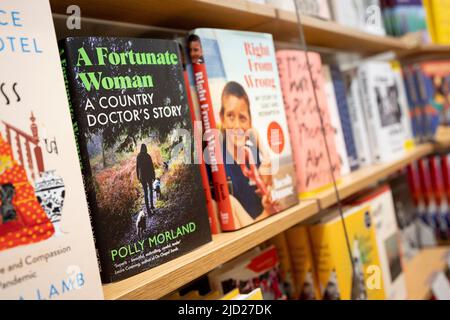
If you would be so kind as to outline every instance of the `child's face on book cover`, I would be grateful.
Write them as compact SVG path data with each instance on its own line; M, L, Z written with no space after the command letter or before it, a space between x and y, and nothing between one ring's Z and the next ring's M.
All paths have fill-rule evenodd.
M228 138L230 138L235 147L244 147L246 142L246 137L245 132L251 128L251 120L249 112L249 107L245 100L232 95L228 95L223 98L223 106L224 110L221 121L223 129L228 131L226 133Z
M199 63L199 61L202 56L202 49L201 45L199 41L191 41L189 44L189 52L191 59L192 63Z

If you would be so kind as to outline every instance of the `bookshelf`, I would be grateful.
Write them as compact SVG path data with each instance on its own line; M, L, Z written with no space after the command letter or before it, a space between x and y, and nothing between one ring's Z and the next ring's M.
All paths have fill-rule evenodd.
M440 272L445 270L447 263L447 259L450 253L450 247L438 247L436 248L424 249L410 261L406 263L405 270L405 277L408 293L408 299L413 300L427 300L431 298L431 284L436 273Z
M321 208L325 208L336 204L336 197L332 188L319 194L317 199L304 200L298 205L270 218L238 231L220 234L213 237L213 241L183 256L130 278L113 284L104 285L105 299L158 299L208 272L291 227L308 219L319 213ZM343 178L338 188L342 198L346 197L359 191L400 169L407 164L428 154L434 150L433 145L425 144L416 147L397 160L387 164L371 166L355 172Z
M252 3L244 0L130 0L126 1L112 0L76 0L76 4L80 6L83 17L181 30L188 30L198 27L208 27L255 31L272 33L276 41L298 42L297 20L294 13L276 9L269 6ZM281 232L318 214L321 208L328 208L337 203L335 191L331 188L318 194L314 199L304 200L301 204L272 217L239 231L219 234L213 237L213 241L183 256L130 278L113 284L103 285L105 299L158 299L199 277ZM423 54L450 53L450 46L421 45L414 39L398 39L393 37L372 35L353 28L307 16L301 16L308 45L346 51L356 52L367 55L391 51L399 52L406 58ZM345 198L388 176L410 163L439 149L450 147L450 133L443 133L436 146L429 144L419 145L395 161L385 164L375 165L361 169L341 179L338 185L339 196ZM50 0L53 12L57 14L66 14L66 8L74 2L70 0ZM424 252L408 265L410 275L425 267L415 260L427 261L429 254ZM411 287L411 297L427 297L423 293L425 287L415 288L409 279L408 283Z
M269 6L241 0L168 0L164 1L150 0L141 1L137 0L122 1L116 0L99 0L95 1L83 0L77 0L76 4L81 8L82 17L93 18L183 30L188 30L200 27L208 27L255 31L272 33L276 41L298 41L297 19L294 13L276 9ZM377 36L352 28L344 26L332 21L327 21L307 16L301 16L307 43L313 46L332 48L339 50L359 52L365 55L379 53L387 51L406 51L411 50L417 46L415 41L405 41L386 36ZM66 14L66 8L74 2L69 0L50 0L53 13L60 14Z

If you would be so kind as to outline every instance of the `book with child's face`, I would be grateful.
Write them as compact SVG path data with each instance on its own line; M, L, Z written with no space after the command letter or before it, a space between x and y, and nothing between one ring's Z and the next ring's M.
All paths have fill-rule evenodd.
M61 299L102 299L103 296L88 210L71 122L50 6L47 0L28 1L24 0L7 1L0 2L0 68L1 72L0 89L0 299L50 300Z
M272 36L268 34L215 29L197 29L192 31L187 41L199 103L200 116L203 122L204 139L208 145L204 152L214 186L214 192L220 213L220 218L223 230L229 231L241 228L292 206L298 203L295 180L295 171L292 156L291 145L280 86Z
M323 76L321 59L319 53L308 53L298 50L282 50L277 52L278 65L280 70L280 77L290 132L293 142L293 148L297 171L297 183L300 196L306 198L323 189L333 186L333 175L336 180L340 178L342 163L337 149L336 138L337 132L331 117L326 94L326 84Z
M64 69L83 172L104 282L112 282L126 278L173 259L211 240L210 230L203 187L198 164L194 155L192 125L178 46L175 41L144 39L88 37L84 38L67 38L61 44L61 56Z

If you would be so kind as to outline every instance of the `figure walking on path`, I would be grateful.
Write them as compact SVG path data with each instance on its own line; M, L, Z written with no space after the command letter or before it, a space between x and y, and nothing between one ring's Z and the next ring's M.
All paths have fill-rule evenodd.
M153 162L151 156L148 154L146 145L142 143L141 147L139 155L138 153L136 164L137 176L142 185L142 186L144 192L145 204L148 215L154 208L153 199L153 181L155 178L155 172ZM150 200L150 207L149 204L149 198Z

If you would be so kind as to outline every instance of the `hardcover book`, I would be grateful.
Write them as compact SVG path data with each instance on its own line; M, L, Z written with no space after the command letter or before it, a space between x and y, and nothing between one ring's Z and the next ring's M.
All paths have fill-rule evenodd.
M338 65L333 65L330 67L336 100L337 106L345 143L348 159L349 166L352 171L356 171L359 167L359 163L357 151L355 141L353 134L352 126L347 99L346 87L342 73Z
M219 212L222 230L231 231L242 228L292 206L298 203L295 179L295 172L289 135L281 92L272 36L267 34L215 29L195 29L188 38L188 44L203 126L206 147L204 152L205 160L208 165Z
M343 72L344 79L347 97L349 114L352 126L351 126L355 143L359 166L362 167L372 164L372 155L368 133L368 129L364 115L364 105L361 96L360 87L357 75L357 69L351 69Z
M371 214L374 222L380 262L382 270L384 289L387 299L392 300L405 300L407 297L407 292L401 257L403 248L401 246L400 233L396 220L395 209L391 189L386 185L369 192L359 198L353 201L353 205L367 206L371 206Z
M344 222L347 230L344 231L343 223L338 212L332 212L318 223L310 227L309 230L322 300L383 300L385 295L382 270L378 252L374 220L371 214L371 206L360 206L362 207L347 208L344 212ZM346 241L348 236L349 248Z
M320 292L316 275L316 270L313 258L312 249L307 227L302 225L297 225L285 232L287 238L288 246L291 258L293 271L293 275L297 290L297 294L296 298L300 300L315 300L320 299Z
M390 63L386 62L377 62L373 61L364 63L358 70L359 84L363 101L364 115L366 120L372 156L374 162L384 162L392 160L404 154L409 137L406 131L404 118L407 118L403 111L408 107L400 105L405 103L402 88L399 88L395 74L392 69Z
M319 18L326 20L330 20L331 16L330 9L328 4L328 0L294 0L290 1L282 0L267 0L267 4L275 6L273 7L284 10L296 12L296 7L302 15L303 14ZM294 2L295 1L297 3L297 7Z
M179 256L211 240L206 204L199 167L195 160L191 138L192 126L178 45L175 41L144 39L87 37L83 38L68 38L61 42L60 51L71 108L72 117L93 224L101 267L102 281L107 282L119 281Z
M0 67L2 74L0 87L0 299L50 300L55 299L102 299L103 296L88 210L64 85L50 6L48 0L27 1L23 0L0 2L1 21L0 26Z
M322 65L320 55L316 53L293 50L283 50L277 52L278 65L280 72L280 77L290 134L294 142L293 149L297 172L297 185L301 197L306 198L323 189L329 187L333 184L333 175L337 181L341 175L341 163L336 144L336 132L332 122L325 92L325 83L322 71ZM308 61L312 70L308 70Z
M341 176L347 175L351 171L346 146L344 134L342 126L342 122L340 118L338 104L331 74L330 66L324 64L322 68L322 72L324 79L324 90L326 95L327 101L328 110L330 114L330 121L333 129L335 133L335 139L336 149L339 155L341 171L340 172Z

